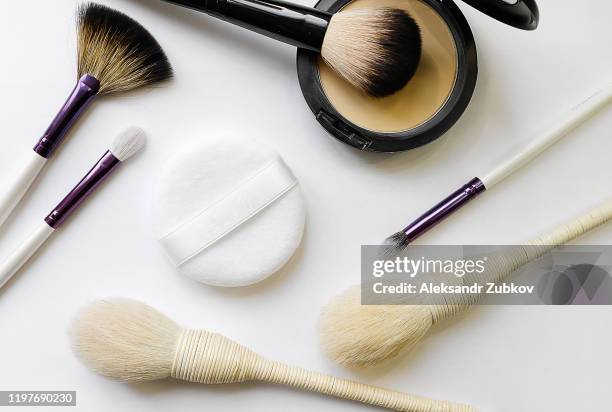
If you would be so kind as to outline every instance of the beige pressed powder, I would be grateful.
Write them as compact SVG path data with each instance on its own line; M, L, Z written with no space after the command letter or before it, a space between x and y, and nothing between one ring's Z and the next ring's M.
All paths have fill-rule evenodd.
M360 92L344 80L319 59L318 64L319 75L323 90L333 107L344 117L361 128L382 133L394 133L412 129L430 120L445 104L452 92L457 78L458 66L457 48L452 34L445 20L430 6L421 0L356 0L344 6L343 10L364 8L393 7L406 10L415 20L421 28L423 44L422 58L418 70L406 87L391 96L380 99L369 97Z

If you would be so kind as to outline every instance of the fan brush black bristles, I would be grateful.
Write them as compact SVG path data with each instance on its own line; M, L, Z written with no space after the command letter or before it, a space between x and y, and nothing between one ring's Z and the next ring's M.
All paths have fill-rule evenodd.
M101 82L99 94L109 94L128 91L162 82L172 77L172 68L163 50L153 36L137 22L124 14L102 5L91 3L87 3L80 6L77 13L78 39L78 71L79 77L89 73Z

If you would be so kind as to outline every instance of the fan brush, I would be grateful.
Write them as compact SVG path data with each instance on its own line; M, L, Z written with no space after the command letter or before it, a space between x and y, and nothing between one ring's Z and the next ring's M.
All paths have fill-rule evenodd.
M280 0L165 0L165 1L200 11L210 15L286 43L318 53L329 66L352 85L369 95L378 98L388 96L403 88L416 72L421 57L422 41L418 25L406 11L389 7L340 11L334 14Z
M126 299L116 299L95 303L85 308L73 323L71 330L74 349L84 363L100 374L126 383L137 383L170 378L205 384L225 384L252 381L270 382L404 412L474 412L473 407L442 401L438 401L380 388L317 373L266 359L222 335L202 330L183 329L170 319L143 303Z
M172 77L172 69L165 54L159 44L146 29L128 16L104 6L93 3L89 3L80 6L77 11L78 79L76 86L61 109L34 148L27 162L8 187L0 197L0 225L2 225L23 197L63 139L79 117L97 96L126 92L156 84Z

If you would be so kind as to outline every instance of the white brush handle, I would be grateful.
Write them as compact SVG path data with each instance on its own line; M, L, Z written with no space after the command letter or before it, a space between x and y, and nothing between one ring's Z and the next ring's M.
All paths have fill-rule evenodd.
M6 188L3 188L0 197L0 227L3 224L23 197L39 174L46 163L47 159L32 151L28 160L20 172L13 179Z
M12 277L30 258L45 242L55 231L45 221L20 245L18 249L13 252L11 256L0 265L0 288L2 288Z
M556 126L536 137L524 148L513 156L508 159L492 171L481 179L487 189L491 188L531 161L553 144L572 131L602 109L612 101L612 84L590 97L557 120L557 126Z

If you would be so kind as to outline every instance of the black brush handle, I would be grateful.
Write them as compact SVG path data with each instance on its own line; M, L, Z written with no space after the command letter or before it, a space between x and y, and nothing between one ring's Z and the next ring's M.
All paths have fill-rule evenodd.
M220 19L237 25L280 41L302 48L320 52L323 42L332 14L312 8L277 0L164 0L164 1L203 12Z
M526 30L534 30L538 27L539 21L539 11L536 0L463 0L469 5L498 20L515 27Z

